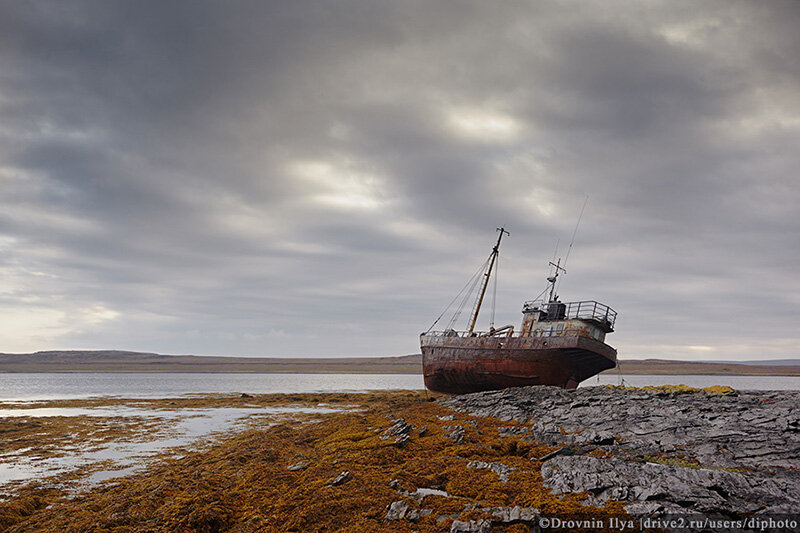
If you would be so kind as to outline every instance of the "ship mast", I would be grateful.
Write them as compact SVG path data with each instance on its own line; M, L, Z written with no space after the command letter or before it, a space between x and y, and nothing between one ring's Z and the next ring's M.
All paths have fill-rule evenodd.
M470 321L469 334L473 333L480 309L491 275L499 251L499 247L503 234L509 235L511 234L502 227L496 228L499 233L498 240L491 253L488 268L484 275L484 282L472 316Z
M559 258L557 263L550 262L549 264L555 268L555 272L553 276L548 277L547 280L550 284L550 293L549 297L548 302L554 302L558 297L555 293L557 281L560 271L566 273L566 271L560 264L561 259Z

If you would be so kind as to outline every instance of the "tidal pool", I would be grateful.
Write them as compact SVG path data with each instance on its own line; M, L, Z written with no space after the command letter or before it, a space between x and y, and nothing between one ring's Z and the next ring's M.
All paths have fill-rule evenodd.
M265 427L281 419L299 414L322 414L340 411L349 408L324 405L308 407L293 406L271 407L248 406L242 407L212 407L173 409L144 408L133 402L134 406L124 404L93 407L27 407L18 404L11 408L0 408L0 424L11 439L4 439L0 453L0 490L8 491L29 481L68 476L84 484L93 484L130 474L146 466L150 457L179 454L188 447L197 447L212 442L215 437L251 423ZM23 434L26 445L16 446L23 438L14 438L14 431ZM124 426L127 431L114 436L114 428Z

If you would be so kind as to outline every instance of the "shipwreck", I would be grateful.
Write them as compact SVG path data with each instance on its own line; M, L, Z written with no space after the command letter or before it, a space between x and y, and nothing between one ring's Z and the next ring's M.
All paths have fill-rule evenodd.
M425 386L432 391L451 394L459 394L519 386L550 385L573 390L583 381L607 369L616 367L616 350L604 342L606 335L614 331L617 313L609 306L593 300L561 302L556 292L559 275L565 272L560 260L549 263L553 270L548 279L547 288L535 299L523 303L521 328L517 332L512 324L496 329L493 324L487 331L476 331L475 327L496 265L502 238L509 233L503 228L498 228L499 236L487 260L462 292L466 295L447 328L439 331L433 331L439 320L420 336ZM479 285L466 330L458 331L452 327L465 305Z

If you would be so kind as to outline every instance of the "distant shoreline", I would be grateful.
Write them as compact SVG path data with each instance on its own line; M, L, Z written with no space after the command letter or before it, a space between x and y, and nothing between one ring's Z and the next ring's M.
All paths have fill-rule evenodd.
M603 374L611 374L618 373L632 375L727 375L750 376L800 376L800 365L763 365L723 362L717 363L684 361L652 360L624 360L618 361L618 368L611 369L603 372Z
M115 351L50 351L27 354L0 354L0 373L234 373L289 373L312 374L335 373L368 374L422 374L421 355L417 354L393 357L341 358L260 358L181 355L165 355L150 353ZM701 362L649 359L645 360L619 360L619 368L608 370L603 374L650 375L728 375L751 376L800 376L800 365L735 363L731 362Z
M421 369L407 370L394 369L390 370L370 370L366 369L360 370L350 369L310 370L306 368L280 370L276 369L263 370L259 369L251 370L242 370L219 368L211 370L198 369L191 366L169 369L138 368L125 365L117 368L108 368L98 369L90 365L66 368L58 367L53 368L15 369L11 370L0 368L0 374L45 373L147 373L158 374L181 373L214 374L347 374L422 374Z

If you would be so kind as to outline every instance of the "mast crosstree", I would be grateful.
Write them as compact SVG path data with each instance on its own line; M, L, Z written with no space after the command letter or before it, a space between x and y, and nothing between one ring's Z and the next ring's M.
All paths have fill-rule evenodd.
M566 273L566 270L560 266L561 260L559 257L557 263L549 262L549 265L555 267L555 271L554 275L547 278L547 280L550 284L550 289L549 302L553 302L557 300L557 296L555 293L558 277L560 273L559 271Z

